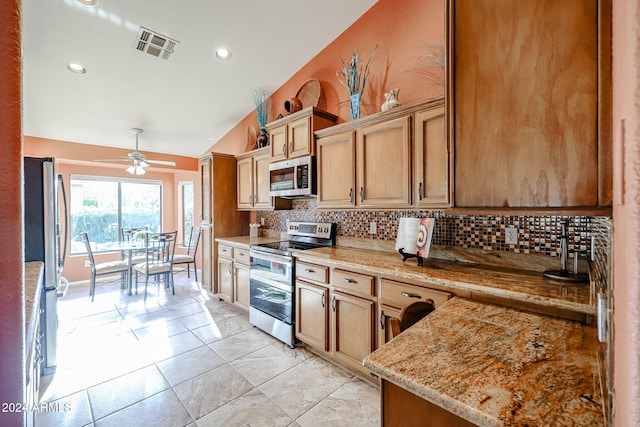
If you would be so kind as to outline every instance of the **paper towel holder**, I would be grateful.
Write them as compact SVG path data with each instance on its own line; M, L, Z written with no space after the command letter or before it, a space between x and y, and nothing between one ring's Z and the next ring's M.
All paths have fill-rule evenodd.
M413 258L417 258L418 262L418 266L422 266L424 258L416 253L417 254L412 254L404 252L404 248L400 248L398 251L403 257L403 262L404 262L408 259Z

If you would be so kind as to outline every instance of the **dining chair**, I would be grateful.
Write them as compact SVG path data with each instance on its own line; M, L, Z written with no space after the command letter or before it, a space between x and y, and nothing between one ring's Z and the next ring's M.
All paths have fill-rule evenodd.
M96 264L93 254L87 232L81 232L81 237L85 245L86 251L88 256L91 269L90 286L90 292L91 300L93 303L95 292L95 284L97 276L112 275L119 272L125 280L130 270L128 260L120 260L107 262Z
M428 299L425 301L418 301L407 305L402 308L399 315L399 318L391 318L390 321L392 336L395 337L403 331L407 329L432 312L435 308L433 300Z
M194 270L195 280L198 281L197 274L197 265L196 260L197 250L200 238L200 227L191 227L190 237L187 252L187 254L175 254L173 260L174 266L180 264L186 264L187 272L187 276L190 277L190 264L193 264Z
M147 288L150 277L155 277L163 281L166 287L170 286L175 296L175 291L173 279L173 260L176 241L177 231L171 232L147 233L145 237L145 261L141 263L134 265L136 294L138 285L138 275L141 274L145 276L145 291L144 298L146 301L147 293ZM162 281L158 280L157 285Z

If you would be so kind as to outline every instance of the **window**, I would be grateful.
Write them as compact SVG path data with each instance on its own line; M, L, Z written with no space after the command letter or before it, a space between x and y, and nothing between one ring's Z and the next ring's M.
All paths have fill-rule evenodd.
M91 242L100 243L119 240L120 236L119 231L121 227L131 227L146 226L151 231L157 232L161 230L162 182L150 180L130 180L104 177L76 176L72 175L70 181L70 224L71 254L85 253L85 249L80 237L80 233L85 230L88 234Z
M192 181L180 181L178 184L179 186L181 210L182 232L183 233L182 240L185 246L189 244L190 234L191 228L194 224L194 186Z

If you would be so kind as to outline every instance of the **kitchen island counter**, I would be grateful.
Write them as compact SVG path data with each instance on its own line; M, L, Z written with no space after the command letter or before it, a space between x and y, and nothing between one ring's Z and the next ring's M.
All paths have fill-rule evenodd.
M592 328L579 323L525 312L505 307L455 297L407 330L365 358L363 365L376 375L449 412L480 426L529 425L561 425L592 426L605 425L596 350L597 346L596 331Z

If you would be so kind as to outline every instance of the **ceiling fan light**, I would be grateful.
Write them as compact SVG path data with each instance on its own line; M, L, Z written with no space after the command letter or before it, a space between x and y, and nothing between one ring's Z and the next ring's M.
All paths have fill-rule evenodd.
M151 166L143 160L139 161L139 166L142 166L140 167L144 168Z
M135 175L142 175L146 172L144 168L140 166L137 166L136 168Z
M129 166L126 170L128 173L133 174L135 173L136 169L136 167L134 166Z

